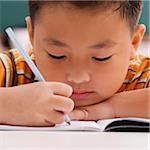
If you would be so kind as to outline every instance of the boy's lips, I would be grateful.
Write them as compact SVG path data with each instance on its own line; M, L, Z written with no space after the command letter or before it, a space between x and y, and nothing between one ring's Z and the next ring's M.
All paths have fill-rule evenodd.
M83 92L73 92L70 98L75 99L84 99L88 97L89 96L95 92L91 91L89 92L87 91Z

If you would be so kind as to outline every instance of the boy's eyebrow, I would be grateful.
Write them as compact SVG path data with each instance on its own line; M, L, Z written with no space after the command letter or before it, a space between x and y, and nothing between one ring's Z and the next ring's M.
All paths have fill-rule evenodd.
M97 44L92 45L87 48L91 49L94 49L107 48L115 46L116 44L114 41L110 40L105 40L105 41L97 43ZM66 47L70 48L72 47L67 44L59 40L52 38L50 38L46 39L48 38L45 39L43 40L50 44L61 47Z
M50 38L46 39L48 38L44 39L44 41L50 44L61 47L69 47L69 48L71 47L67 44L63 42L56 39Z
M90 49L94 49L107 48L115 46L116 44L114 41L110 40L106 40L102 42L100 42L91 46L89 46Z

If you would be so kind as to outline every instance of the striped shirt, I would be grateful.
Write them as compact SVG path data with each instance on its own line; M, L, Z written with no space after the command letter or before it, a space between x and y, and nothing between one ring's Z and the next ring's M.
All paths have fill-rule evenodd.
M10 87L24 84L31 83L35 82L35 77L33 73L23 58L20 54L16 49L13 49L8 52L0 53L0 87ZM130 63L126 77L122 85L118 91L119 92L121 92L131 90L140 89L150 87L150 57L147 56L137 55L135 59L131 61L130 62ZM29 55L34 62L35 62L35 58L32 49L29 49L28 52Z
M13 49L8 52L0 53L0 87L11 87L13 86L25 84L34 82L35 81L34 79L35 77L31 70L27 64L24 59L20 54L18 50L14 49ZM29 48L28 53L29 55L34 62L34 56L31 48L30 50Z

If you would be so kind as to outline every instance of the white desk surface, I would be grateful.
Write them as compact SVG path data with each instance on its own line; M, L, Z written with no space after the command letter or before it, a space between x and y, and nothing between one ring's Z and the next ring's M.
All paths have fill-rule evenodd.
M105 150L150 150L150 145L149 141L150 139L150 133L130 133L108 132L51 132L35 131L29 132L31 131L0 131L0 150L53 150L83 150L98 150L96 149Z

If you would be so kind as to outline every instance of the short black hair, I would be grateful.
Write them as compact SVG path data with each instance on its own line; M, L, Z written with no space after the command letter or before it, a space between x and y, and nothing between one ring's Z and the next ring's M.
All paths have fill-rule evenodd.
M91 11L95 10L104 9L102 10L110 9L114 8L114 11L119 11L120 14L123 19L125 18L131 29L134 29L134 26L138 23L142 10L143 4L142 0L107 0L93 1L95 0L87 1L67 1L69 0L64 1L60 1L52 0L54 1L48 0L50 1L40 0L29 0L29 15L30 15L32 19L32 21L33 25L36 18L36 17L43 6L49 6L53 7L57 5L61 6L61 5L63 6L67 4L74 7L74 8L84 10L91 10Z

